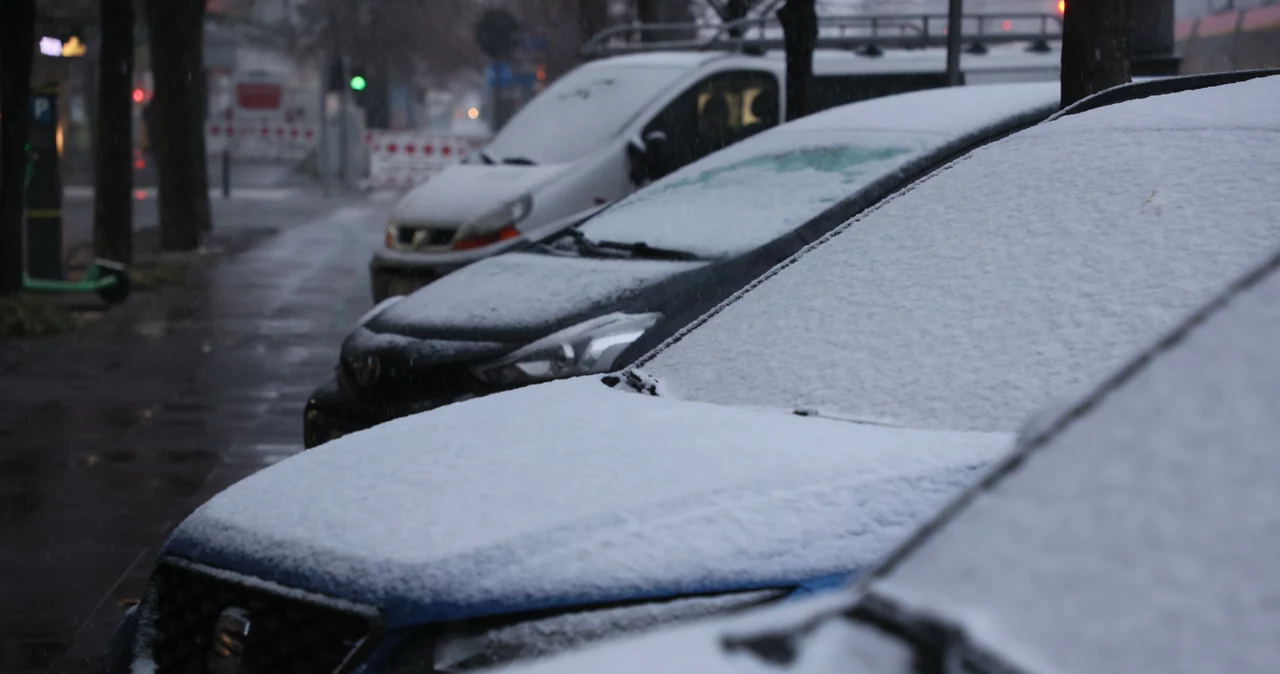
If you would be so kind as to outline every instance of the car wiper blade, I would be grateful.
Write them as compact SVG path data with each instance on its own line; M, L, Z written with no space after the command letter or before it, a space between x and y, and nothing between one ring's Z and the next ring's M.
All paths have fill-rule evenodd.
M563 238L570 238L579 254L584 256L609 258L626 257L659 260L691 261L701 259L695 254L685 251L655 247L643 242L626 243L610 241L593 241L576 228L570 228L548 241L548 245Z
M493 165L498 163L487 151L481 150L478 155L484 163L489 165Z
M594 243L597 247L628 252L634 257L659 260L691 261L700 259L697 255L690 252L651 246L643 241L627 243L601 240Z
M501 160L504 165L517 165L530 166L537 165L534 161L525 157L506 157Z
M984 648L978 648L970 641L963 628L938 617L908 609L890 597L873 590L866 593L844 616L851 621L864 624L906 643L915 654L914 671L920 674L949 674L953 672L992 674L1032 674Z

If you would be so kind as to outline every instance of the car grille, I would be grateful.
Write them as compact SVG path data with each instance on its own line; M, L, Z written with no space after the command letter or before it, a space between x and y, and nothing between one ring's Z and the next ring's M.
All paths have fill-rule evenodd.
M247 581L263 587L250 587L229 574L169 558L156 567L148 593L149 645L157 674L216 674L220 671L233 671L243 674L287 673L302 674L327 674L348 669L373 642L378 626L378 612L361 607L287 591L288 597L258 581ZM241 650L238 665L212 658L220 617L236 610L249 619L248 636L234 638Z
M497 390L476 377L466 366L454 364L431 367L413 367L397 359L389 358L381 367L381 375L376 382L369 386L360 385L354 370L357 364L347 359L342 359L338 370L340 385L364 403L390 406L387 413L392 417L410 413L409 407L419 404L426 404L430 407L453 401L461 397L484 395ZM396 411L405 406L405 411Z

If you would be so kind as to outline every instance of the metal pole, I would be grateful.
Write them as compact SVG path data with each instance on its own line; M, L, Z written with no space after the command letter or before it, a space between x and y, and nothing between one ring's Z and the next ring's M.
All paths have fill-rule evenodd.
M233 136L230 131L233 123L233 109L229 106L224 112L223 116L226 123L228 131L226 135L223 150L221 154L221 169L222 191L224 198L229 199L231 195L230 175L231 173L231 147L233 140Z
M960 62L962 35L962 19L963 15L962 0L949 0L948 26L947 33L947 70L948 82L950 86L958 86L962 84L962 76L960 68Z
M221 170L222 184L222 192L224 198L229 199L231 195L230 175L231 171L230 149L225 145L222 154Z
M317 167L322 186L322 192L325 197L330 196L330 180L328 172L329 165L328 130L327 99L329 71L328 55L321 50L318 61L320 65L319 92L319 112L317 117L319 125L319 143L317 153Z

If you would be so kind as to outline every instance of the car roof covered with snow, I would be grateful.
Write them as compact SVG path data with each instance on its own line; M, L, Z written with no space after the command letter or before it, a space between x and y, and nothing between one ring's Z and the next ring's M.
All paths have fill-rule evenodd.
M1206 299L1232 273L1280 241L1280 155L1273 151L1280 120L1280 78L1269 78L1125 102L1053 120L982 147L866 211L774 269L637 362L627 377L635 386L666 396L725 404L790 409L911 427L994 431L1012 429L1027 413L1107 372L1162 326Z

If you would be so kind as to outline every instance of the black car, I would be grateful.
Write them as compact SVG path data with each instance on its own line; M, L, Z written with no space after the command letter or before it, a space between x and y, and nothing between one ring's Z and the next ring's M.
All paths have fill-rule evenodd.
M958 155L1046 118L1057 109L1058 83L1046 82L941 89L884 97L840 107L771 130L699 161L612 205L565 221L567 229L521 250L480 261L405 297L386 300L369 313L344 341L335 375L315 391L306 405L304 431L308 448L384 421L474 397L552 379L618 370L778 264L859 212Z

